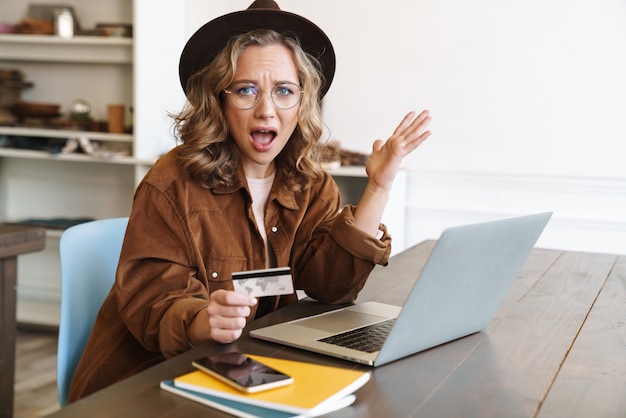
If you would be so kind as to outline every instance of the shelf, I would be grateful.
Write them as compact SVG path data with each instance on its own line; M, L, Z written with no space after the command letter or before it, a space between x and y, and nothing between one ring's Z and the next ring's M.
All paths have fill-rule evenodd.
M0 148L0 157L7 157L29 159L39 159L77 162L98 163L102 163L126 165L131 165L152 166L156 161L156 159L138 159L133 157L119 156L110 156L103 154L90 155L75 153L61 154L54 154L44 151L7 148Z
M104 132L98 132L71 130L37 128L13 127L0 126L0 135L32 137L59 138L86 137L90 140L106 141L132 143L134 137L130 134L116 134Z
M51 35L34 35L0 34L0 60L49 62L84 63L131 64L133 59L132 48L133 43L132 38L87 36L78 36L71 38L62 38Z
M352 177L367 177L366 171L364 166L341 166L337 168L328 169L327 172L333 176Z
M367 175L365 166L341 166L337 168L330 168L326 171L333 176L338 177L350 177L367 178ZM400 171L405 171L407 168L401 166Z

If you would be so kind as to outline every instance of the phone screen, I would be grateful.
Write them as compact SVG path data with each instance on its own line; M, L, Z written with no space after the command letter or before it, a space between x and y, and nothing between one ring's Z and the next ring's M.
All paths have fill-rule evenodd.
M252 359L241 353L235 352L228 352L197 359L193 363L194 366L245 392L255 392L289 384L294 381L291 377L281 372Z

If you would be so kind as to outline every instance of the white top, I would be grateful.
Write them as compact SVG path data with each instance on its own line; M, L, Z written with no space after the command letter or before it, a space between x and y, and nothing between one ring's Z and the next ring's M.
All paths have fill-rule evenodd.
M275 178L275 172L268 177L261 179L247 177L247 180L250 192L252 196L252 206L253 212L257 225L259 231L265 243L266 257L266 268L276 267L276 261L273 251L267 242L267 235L264 223L264 218L265 208L271 187Z

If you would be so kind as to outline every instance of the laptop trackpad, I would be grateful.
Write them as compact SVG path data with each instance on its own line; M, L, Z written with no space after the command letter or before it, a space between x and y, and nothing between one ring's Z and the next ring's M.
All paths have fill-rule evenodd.
M384 317L346 310L340 310L330 313L294 321L293 320L292 324L328 332L335 333L361 327L388 319Z

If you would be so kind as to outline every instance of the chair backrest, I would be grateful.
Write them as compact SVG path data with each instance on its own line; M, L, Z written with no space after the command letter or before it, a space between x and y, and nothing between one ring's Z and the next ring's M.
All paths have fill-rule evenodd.
M88 222L71 227L64 231L60 239L61 289L61 305L57 360L57 384L59 403L61 407L66 406L70 384L89 337L98 312L114 281L128 218L114 218Z

